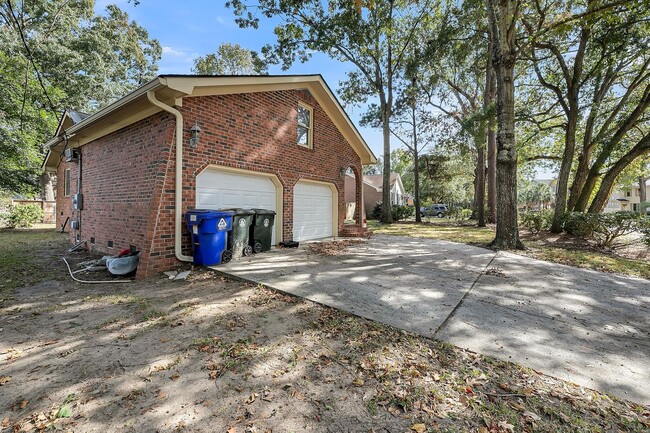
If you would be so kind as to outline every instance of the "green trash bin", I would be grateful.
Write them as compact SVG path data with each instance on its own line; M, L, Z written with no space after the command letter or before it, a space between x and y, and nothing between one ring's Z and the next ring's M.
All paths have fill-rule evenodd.
M223 256L223 262L227 263L232 260L237 260L244 256L248 256L252 254L252 248L249 241L250 228L251 228L255 214L254 210L242 209L222 209L222 211L230 210L234 212L232 219L232 229L228 235L227 249Z
M255 213L255 218L254 223L251 228L250 241L250 245L252 246L253 252L257 253L270 250L275 216L276 215L275 211L264 209L254 209Z

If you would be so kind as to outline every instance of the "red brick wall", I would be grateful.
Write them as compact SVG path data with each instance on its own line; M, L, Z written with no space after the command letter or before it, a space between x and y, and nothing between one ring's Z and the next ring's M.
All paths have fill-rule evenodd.
M291 91L185 98L181 109L184 119L183 215L188 208L195 207L195 176L211 164L255 171L275 173L283 186L284 197L282 241L292 239L293 187L300 178L334 183L338 191L339 205L339 230L343 224L345 213L344 179L340 175L341 167L350 166L359 174L361 170L360 159L325 113L307 91ZM82 212L82 239L89 240L92 235L96 241L94 249L104 252L116 252L131 245L137 246L142 252L138 278L166 270L177 263L174 254L174 182L175 178L174 117L166 113L159 113L82 147L84 208ZM314 118L313 150L296 145L296 111L299 100L312 106ZM71 213L71 197L63 197L63 181L58 186L59 219ZM200 142L196 149L189 148L190 128L196 123L201 127ZM183 244L185 253L190 254L189 239L183 223ZM71 164L60 163L59 174L63 180L62 169ZM112 250L107 249L107 240L115 242Z
M78 162L61 162L56 176L61 180L57 185L57 222L59 226L69 216L71 220L78 219L81 223L81 240L87 241L86 248L108 254L114 254L133 245L140 251L143 262L149 257L151 240L157 217L160 195L166 172L175 123L173 116L166 113L159 113L92 142L80 148L82 169L81 192L83 196L83 210L77 211L72 210L72 196L77 190ZM70 197L64 197L64 171L70 167L71 181ZM69 221L67 228L73 243L77 230L71 230ZM108 246L110 240L113 244L112 248Z

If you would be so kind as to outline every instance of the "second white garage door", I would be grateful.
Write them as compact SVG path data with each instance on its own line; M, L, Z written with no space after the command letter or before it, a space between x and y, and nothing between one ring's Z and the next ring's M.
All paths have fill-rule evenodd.
M277 212L276 205L277 189L270 177L244 173L227 171L209 167L197 175L196 182L196 209L244 208L259 208L273 210ZM275 243L275 229L272 242Z
M298 182L294 188L293 231L293 240L300 241L329 237L333 236L332 223L333 210L332 191L327 185L316 184L307 182Z

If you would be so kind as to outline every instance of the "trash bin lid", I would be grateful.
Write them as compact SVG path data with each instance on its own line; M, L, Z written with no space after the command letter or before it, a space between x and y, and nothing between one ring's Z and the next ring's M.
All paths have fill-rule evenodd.
M256 208L251 210L255 212L256 213L262 215L275 215L276 213L275 211L266 209Z
M220 211L229 211L234 213L233 216L246 215L254 215L255 211L252 209L237 208L233 208L231 209L220 209Z
M228 216L233 216L234 212L232 211L217 210L205 209L191 209L186 212L186 215L192 216L194 217L189 219L192 221L200 221L206 219L211 219Z

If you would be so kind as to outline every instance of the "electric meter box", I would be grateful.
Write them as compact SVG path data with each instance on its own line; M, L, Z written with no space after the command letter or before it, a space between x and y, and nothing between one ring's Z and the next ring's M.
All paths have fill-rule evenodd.
M78 161L78 153L76 149L74 149L68 148L64 150L64 158L66 162L73 162Z
M82 210L83 206L83 195L79 193L73 195L73 200L72 198L73 205L73 209L76 210Z

